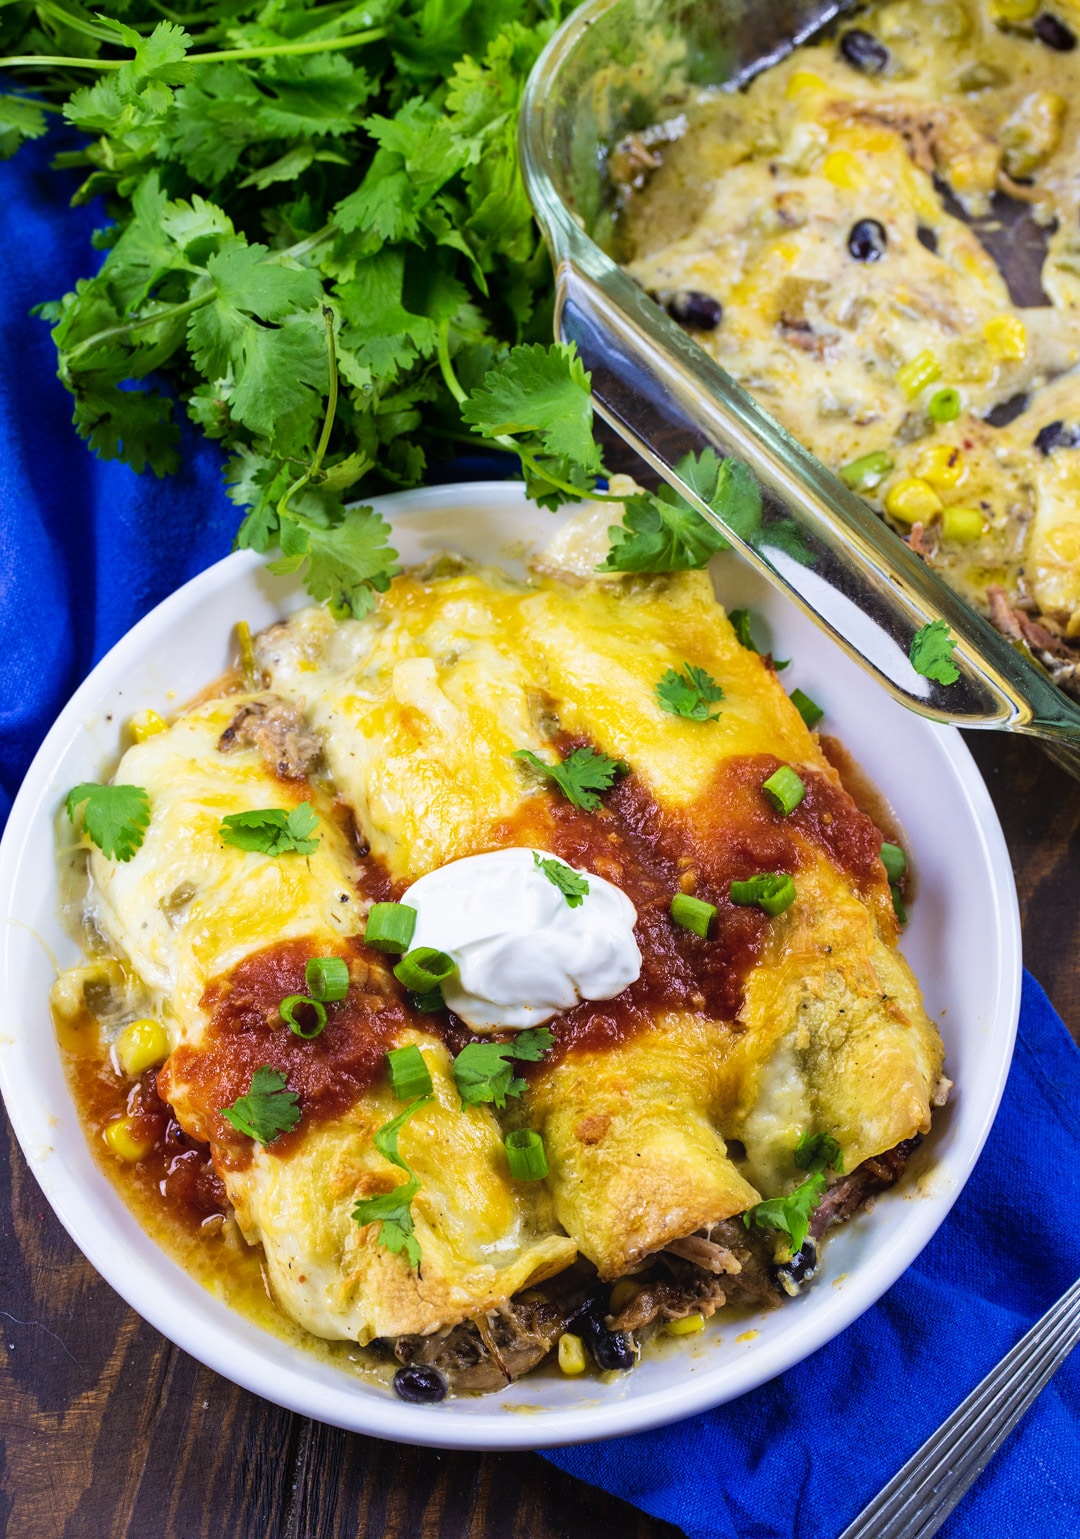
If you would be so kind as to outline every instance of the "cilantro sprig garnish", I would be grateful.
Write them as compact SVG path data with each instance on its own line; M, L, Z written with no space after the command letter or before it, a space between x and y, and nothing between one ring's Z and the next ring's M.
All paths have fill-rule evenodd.
M943 619L937 619L922 627L915 635L911 644L909 656L914 670L922 676L947 686L959 681L960 672L953 658L956 642L952 636L947 622Z
M556 858L543 858L534 850L533 855L535 865L544 875L563 895L569 908L576 908L581 906L590 889L588 880L574 869Z
M246 851L262 853L275 857L288 853L311 854L318 848L319 840L311 836L319 821L311 804L305 801L288 811L276 808L254 810L228 815L223 818L219 832L222 842Z
M680 670L669 668L655 687L656 698L663 711L698 722L715 722L721 713L710 711L709 706L724 698L724 690L706 670L685 662Z
M666 489L621 500L601 490L605 470L593 435L589 377L572 346L543 346L554 296L551 271L519 172L516 129L524 83L559 18L545 0L518 0L510 7L380 0L362 13L350 5L246 9L212 0L173 23L152 0L125 0L122 22L74 8L9 7L4 72L16 88L0 97L0 156L45 133L48 113L60 111L83 138L54 163L86 173L75 202L103 199L111 223L95 237L104 259L87 249L77 289L38 306L57 343L59 376L72 395L75 427L97 454L163 476L180 468L179 412L223 446L230 495L242 512L237 544L270 553L339 614L363 615L398 571L386 522L359 498L423 481L429 463L463 440L517 454L529 494L548 507L596 495L612 503L611 573L660 573L702 565L728 542L690 503ZM707 453L678 467L695 493L741 537L780 545L795 538L776 515L766 527L756 486L745 468Z
M389 1192L357 1200L351 1215L360 1226L379 1222L378 1242L395 1255L404 1250L410 1264L419 1271L422 1257L421 1246L415 1235L411 1204L421 1188L421 1182L398 1150L398 1136L406 1121L434 1099L431 1094L414 1101L393 1119L377 1130L374 1141L377 1149L388 1161L406 1173L408 1179Z
M505 1108L506 1098L518 1098L525 1089L526 1080L514 1076L510 1060L540 1061L554 1044L554 1035L547 1027L520 1030L510 1043L469 1043L454 1059L451 1071L463 1105L492 1103L499 1109Z
M591 747L582 747L575 750L561 763L549 764L527 749L515 750L513 757L523 760L539 773L553 780L565 797L574 805L586 811L596 811L601 805L599 793L609 790L616 777L629 773L629 765L624 761L615 759Z
M87 837L107 856L123 863L130 860L141 846L150 820L150 802L146 790L136 786L82 783L67 793L66 804L67 816L75 823L79 806L83 806L83 827Z
M742 1214L747 1229L752 1225L786 1234L791 1255L797 1255L807 1239L811 1219L827 1189L826 1169L843 1170L842 1152L838 1140L826 1133L810 1134L805 1132L800 1136L795 1152L795 1162L798 1168L809 1171L807 1178L787 1195L762 1201Z
M238 1097L231 1107L220 1109L222 1116L238 1131L264 1145L272 1143L283 1133L291 1132L300 1121L301 1114L297 1105L298 1095L286 1088L286 1075L264 1064L254 1070L248 1092Z

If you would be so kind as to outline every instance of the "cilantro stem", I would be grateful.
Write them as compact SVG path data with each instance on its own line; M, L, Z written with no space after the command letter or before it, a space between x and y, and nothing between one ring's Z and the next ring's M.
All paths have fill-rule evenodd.
M35 8L40 16L49 16L71 30L103 43L114 45L118 42L118 35L115 29L108 28L84 19L49 0L37 0Z
M509 438L499 434L492 440L515 450L523 463L537 478L566 493L574 499L625 504L625 497L599 491L595 487L591 489L575 486L554 475L534 458L529 452Z
M195 63L305 55L354 48L383 39L387 34L387 28L374 28L335 39L317 40L277 45L267 45L225 50L202 54L188 55L186 62Z
M333 233L335 229L334 221L330 221L313 234L283 250L280 254L295 259L305 255Z
M70 351L62 355L63 368L69 369L73 361L87 351L107 340L186 314L207 304L214 296L215 290L211 288L195 298L166 307L154 313L120 325L104 329L85 339Z
M380 40L387 35L387 28L374 28L335 39L236 48L186 55L184 63L195 64L306 55L356 48ZM58 56L25 55L0 58L0 68L42 66L115 71L134 61L130 59L112 60Z
M449 391L459 406L464 404L467 399L467 393L461 385L453 368L449 350L449 336L450 322L446 319L439 328L437 348L438 362L443 379ZM501 436L499 440L516 450L517 446Z
M329 357L329 398L322 428L313 459L302 474L285 492L279 501L277 510L279 521L283 521L289 512L288 504L292 496L308 484L319 471L328 446L336 413L338 394L338 375L336 359L336 349L333 325L334 319L330 306L324 305L322 311L326 332Z

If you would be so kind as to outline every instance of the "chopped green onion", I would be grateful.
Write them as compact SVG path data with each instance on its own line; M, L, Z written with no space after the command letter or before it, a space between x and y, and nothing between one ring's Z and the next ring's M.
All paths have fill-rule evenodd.
M440 988L424 993L417 993L413 992L409 994L409 1002L412 1008L422 1013L431 1013L444 1009L446 1005Z
M719 912L716 906L701 899L678 892L673 898L670 907L670 914L673 922L706 939L711 922Z
M346 998L349 986L349 970L345 960L337 956L310 958L305 967L305 979L312 998L317 1001L335 1002Z
M806 795L806 786L797 773L788 765L782 765L762 784L762 789L769 803L782 815L787 816L799 805Z
M389 1050L386 1055L391 1085L394 1095L400 1100L407 1100L432 1093L433 1088L431 1076L419 1047L415 1045Z
M547 1176L549 1168L541 1135L531 1130L516 1130L509 1133L504 1141L511 1176L517 1180L540 1180Z
M905 926L908 921L908 914L902 898L899 886L892 882L890 889L895 914L900 925Z
M907 863L905 853L901 847L895 844L884 842L881 847L880 858L885 868L888 879L891 884L898 883L903 877L906 871Z
M930 399L927 405L927 413L932 420L938 423L945 423L956 419L959 415L961 402L958 392L952 388L944 388L937 391Z
M873 490L891 472L893 465L891 458L883 451L875 451L858 458L839 469L839 476L850 489L857 491Z
M375 903L368 913L364 940L369 947L388 953L405 953L408 949L416 927L417 911L409 906L396 903Z
M293 1034L305 1040L310 1040L321 1034L327 1022L327 1013L322 1003L304 995L296 994L287 997L279 1004L279 1016L289 1027ZM315 1020L306 1027L301 1020L297 1019L296 1012L303 1007L305 1012L314 1012Z
M734 903L744 906L758 906L770 915L779 915L795 901L796 889L792 876L782 873L758 875L745 881L732 881L730 885L730 897Z
M452 957L441 951L430 947L421 947L408 952L393 969L395 977L412 993L427 994L438 988L457 968Z
M825 714L824 710L813 700L800 689L796 688L792 692L790 698L807 728L812 730Z

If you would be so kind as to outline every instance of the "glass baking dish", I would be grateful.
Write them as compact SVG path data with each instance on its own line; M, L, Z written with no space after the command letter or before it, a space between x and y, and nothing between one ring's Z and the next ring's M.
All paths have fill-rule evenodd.
M950 588L881 519L781 426L620 269L609 254L615 232L615 199L607 173L608 153L626 134L674 120L702 87L737 86L851 7L817 0L588 0L557 31L531 74L521 112L521 156L526 185L552 254L557 280L556 333L576 345L592 377L594 402L601 415L742 552L902 703L923 715L962 726L1007 729L1037 735L1075 773L1080 774L1080 707ZM758 479L764 514L753 533L733 529L704 502L679 465L707 448L742 461ZM956 641L960 681L947 687L918 675L909 661L910 642L922 626L943 617Z

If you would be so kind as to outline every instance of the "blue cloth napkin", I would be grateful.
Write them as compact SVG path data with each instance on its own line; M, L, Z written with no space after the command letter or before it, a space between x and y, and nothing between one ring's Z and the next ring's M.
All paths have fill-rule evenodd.
M691 1539L833 1539L1080 1273L1080 1054L1037 982L1025 974L1019 1040L1001 1108L977 1168L947 1220L920 1257L879 1303L835 1340L783 1376L717 1410L650 1433L550 1452L546 1456L566 1471L681 1527ZM1080 1532L1080 1348L1063 1366L940 1531L943 1539L1076 1539Z
M1080 1270L1080 1057L1038 986L1028 979L1017 1054L1001 1113L977 1171L939 1235L885 1299L833 1343L778 1380L715 1412L651 1434L552 1453L558 1465L678 1525L695 1539L831 1539ZM181 474L160 482L96 460L73 433L69 398L57 381L48 327L27 315L31 305L65 293L95 262L88 238L101 212L66 206L77 181L46 171L54 142L30 147L0 169L0 600L0 824L39 740L70 693L96 660L151 606L230 548L238 517L222 491L219 451L186 430ZM1057 1376L943 1530L952 1539L1076 1539L1080 1532L1080 1353ZM442 472L467 478L499 470L488 459Z

